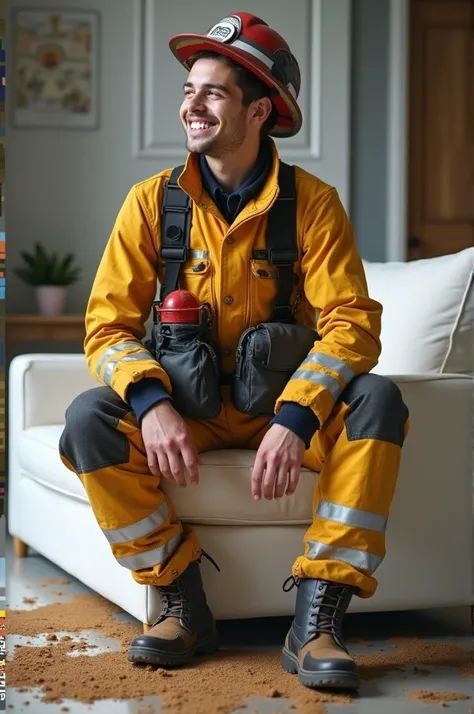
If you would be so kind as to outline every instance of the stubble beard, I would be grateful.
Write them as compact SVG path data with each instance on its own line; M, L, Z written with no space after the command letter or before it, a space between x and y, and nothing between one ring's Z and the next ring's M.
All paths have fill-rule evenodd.
M239 150L245 140L246 132L244 125L236 126L234 131L228 136L213 136L206 139L197 139L187 136L186 141L186 147L189 152L203 154L216 159L221 159L225 156L232 154Z

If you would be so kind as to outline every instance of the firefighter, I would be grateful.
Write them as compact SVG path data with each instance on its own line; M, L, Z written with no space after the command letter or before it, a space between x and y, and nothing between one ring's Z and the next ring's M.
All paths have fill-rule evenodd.
M161 614L148 632L132 640L128 660L166 666L185 665L195 654L210 654L218 648L216 625L206 599L200 572L202 551L194 528L181 523L170 498L159 487L162 478L181 486L199 483L200 452L230 447L256 450L249 496L255 499L293 498L302 465L320 473L314 490L313 517L288 580L297 590L295 615L282 649L282 666L309 687L358 689L359 673L342 637L342 621L352 597L370 598L377 591L375 572L385 556L385 532L408 425L408 412L397 386L390 379L373 373L380 353L381 305L370 297L351 225L335 188L295 166L298 256L294 266L293 308L297 322L314 327L319 336L276 400L272 416L257 416L237 410L225 380L220 387L222 404L216 418L202 419L181 415L174 406L171 378L143 341L150 311L166 267L161 257L161 218L165 187L172 168L132 186L120 210L96 274L87 308L85 350L89 370L102 385L80 394L68 408L60 445L61 461L82 480L94 513L115 558L141 584L157 587L163 603ZM279 155L273 137L293 137L301 128L299 65L285 40L259 17L239 11L221 20L204 34L180 34L170 39L170 50L186 70L180 115L188 153L178 184L192 202L190 245L180 274L179 287L211 307L223 374L234 374L237 344L244 330L270 319L278 281L266 250L267 217L278 198Z

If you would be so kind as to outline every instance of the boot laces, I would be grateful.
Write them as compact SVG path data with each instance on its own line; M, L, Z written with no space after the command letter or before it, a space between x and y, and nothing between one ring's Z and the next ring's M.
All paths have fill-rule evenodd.
M312 603L312 608L309 613L308 634L312 637L319 634L330 634L339 642L339 635L337 623L337 616L339 609L340 598L344 591L338 586L336 592L332 593L328 587L323 595L316 595ZM282 588L285 592L291 591L295 586L298 587L300 583L300 578L290 575L284 582Z
M219 567L212 557L205 551L201 548L201 558L199 558L199 562L201 562L202 556L203 556L212 563L218 572L220 572L220 568Z
M162 600L162 610L154 625L162 618L173 617L185 620L188 613L188 601L183 591L180 587L178 581L176 581L166 586L157 586ZM202 556L206 557L220 573L220 568L214 560L208 553L201 549L201 556L198 561L201 562Z
M160 594L162 599L162 613L159 617L174 617L179 619L185 616L187 612L187 602L181 589L178 584L171 584L171 585L159 587Z
M316 596L312 603L312 608L309 615L308 632L311 636L319 634L329 634L333 636L338 636L337 625L337 616L339 607L340 593L334 594L327 591L324 595Z

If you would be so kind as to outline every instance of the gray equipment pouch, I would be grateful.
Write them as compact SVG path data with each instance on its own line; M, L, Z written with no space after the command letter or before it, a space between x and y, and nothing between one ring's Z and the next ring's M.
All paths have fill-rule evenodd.
M203 322L199 324L168 324L158 323L153 326L153 344L156 358L171 380L173 405L181 415L198 419L213 419L219 415L221 408L221 401L219 379L219 360L216 348L213 344L209 326Z
M236 410L256 416L273 416L275 404L291 377L306 357L316 341L320 339L316 331L304 325L268 322L248 329L241 335L237 350L236 370L232 383L232 400Z

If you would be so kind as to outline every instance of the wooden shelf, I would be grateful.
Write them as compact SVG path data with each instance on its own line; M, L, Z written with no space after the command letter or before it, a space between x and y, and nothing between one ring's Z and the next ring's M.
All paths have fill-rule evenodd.
M39 315L6 315L6 339L12 341L83 341L85 337L85 320L84 315L61 315L52 317Z

